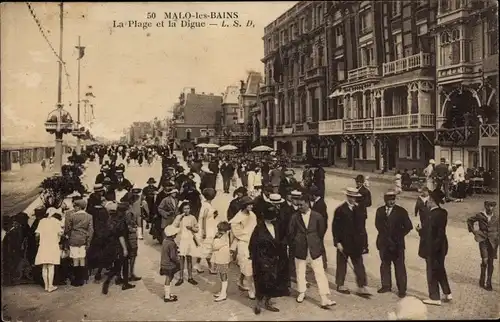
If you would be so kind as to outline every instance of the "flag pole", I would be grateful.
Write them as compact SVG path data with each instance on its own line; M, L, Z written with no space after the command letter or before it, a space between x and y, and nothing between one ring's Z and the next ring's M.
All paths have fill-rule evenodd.
M80 73L80 62L82 57L81 56L81 36L78 36L78 63L77 84L77 123L78 131L80 128L80 78L81 80ZM76 152L79 156L81 153L81 141L80 136L77 136Z

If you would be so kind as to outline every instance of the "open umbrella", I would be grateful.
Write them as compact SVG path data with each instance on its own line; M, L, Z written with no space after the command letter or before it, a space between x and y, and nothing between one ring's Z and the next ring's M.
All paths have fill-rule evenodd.
M236 146L228 144L223 146L218 149L220 151L233 151L239 149Z
M253 152L268 152L273 151L273 148L269 147L270 146L261 145L256 147L251 150Z
M219 148L219 145L213 143L209 143L204 147L209 148Z
M209 145L205 143L201 143L197 145L196 146L196 147L203 148L207 148L207 145Z

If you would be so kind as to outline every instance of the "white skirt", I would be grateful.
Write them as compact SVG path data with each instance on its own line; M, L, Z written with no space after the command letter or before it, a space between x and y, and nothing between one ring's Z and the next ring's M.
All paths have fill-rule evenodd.
M179 256L185 256L198 257L199 255L199 250L194 241L192 238L188 238L190 239L181 239L179 245Z
M213 249L213 239L206 238L206 239L201 242L199 249L199 254L200 258L210 259L212 257Z
M84 246L78 246L80 247L74 246L70 246L70 258L75 259L81 258L85 258L86 256L86 247Z
M238 241L237 252L237 261L240 268L240 271L244 276L249 277L253 276L252 262L249 258L250 254L249 253L249 244L246 242L242 241Z

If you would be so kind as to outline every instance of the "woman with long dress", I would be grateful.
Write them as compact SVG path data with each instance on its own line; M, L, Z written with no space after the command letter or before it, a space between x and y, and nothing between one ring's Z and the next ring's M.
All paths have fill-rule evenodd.
M252 260L250 258L249 246L250 238L257 224L257 218L254 212L252 211L253 207L253 202L251 198L246 196L240 199L241 209L230 222L232 234L234 235L237 248L236 247L237 255L237 261L240 268L240 278L238 284L239 289L243 291L248 291L248 295L250 299L255 299L255 292L253 278Z
M42 277L44 282L45 290L48 292L52 292L58 288L53 285L54 278L55 266L60 264L60 256L61 254L59 244L60 239L64 231L61 221L62 215L61 211L52 207L47 210L47 217L41 220L36 230L36 235L39 239L39 246L35 261L35 265L42 265Z

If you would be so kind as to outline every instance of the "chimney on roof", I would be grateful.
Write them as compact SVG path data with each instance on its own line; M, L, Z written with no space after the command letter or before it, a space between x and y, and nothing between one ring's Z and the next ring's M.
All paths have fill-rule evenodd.
M191 88L191 94L195 94L196 92L195 93L195 88Z

